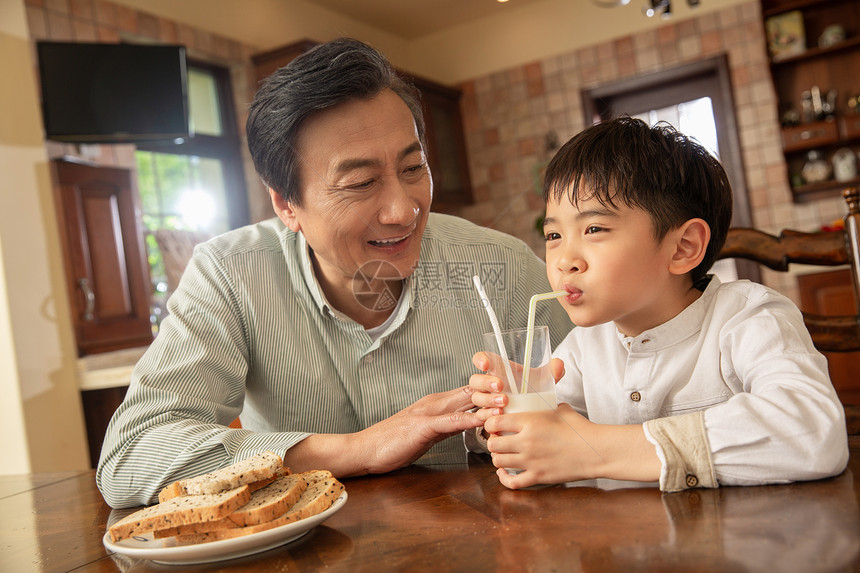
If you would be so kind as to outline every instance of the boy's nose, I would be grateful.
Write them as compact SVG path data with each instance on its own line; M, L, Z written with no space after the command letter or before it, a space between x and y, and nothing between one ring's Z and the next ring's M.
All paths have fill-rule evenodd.
M558 268L561 272L568 273L576 273L583 272L586 268L586 263L582 258L574 256L563 256L558 262Z

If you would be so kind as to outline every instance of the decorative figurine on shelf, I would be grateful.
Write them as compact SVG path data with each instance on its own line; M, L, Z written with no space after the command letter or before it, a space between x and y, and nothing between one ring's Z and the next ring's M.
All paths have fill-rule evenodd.
M842 182L851 180L857 178L857 159L853 151L848 148L841 148L834 153L832 158L834 178L838 181Z
M801 117L800 112L793 108L791 108L784 112L781 117L780 120L782 127L786 128L790 127L794 127L800 124Z
M816 120L816 116L813 107L813 102L812 95L810 90L806 90L802 92L801 97L802 121L805 123L809 123Z
M834 24L825 28L823 32L819 37L818 42L818 46L821 48L827 48L842 42L846 39L846 33L844 27L838 24Z
M823 157L822 153L817 150L810 150L807 155L807 160L802 169L802 176L807 184L822 182L828 180L832 174L831 166Z
M838 93L837 89L830 89L827 93L822 103L822 112L824 119L829 119L835 117L836 105L836 101Z

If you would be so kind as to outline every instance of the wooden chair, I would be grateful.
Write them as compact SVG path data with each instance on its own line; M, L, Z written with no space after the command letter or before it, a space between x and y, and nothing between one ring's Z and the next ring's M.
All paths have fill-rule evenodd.
M854 299L854 314L838 316L829 316L804 312L804 321L817 348L824 353L860 351L860 237L860 188L852 187L843 190L843 197L847 204L848 212L844 219L844 230L810 233L785 230L777 237L755 229L734 228L729 231L726 242L718 258L735 258L751 260L777 271L788 271L790 263L828 266L846 266L850 268ZM853 435L860 434L860 400L846 392L840 395L846 409L846 418L849 434Z

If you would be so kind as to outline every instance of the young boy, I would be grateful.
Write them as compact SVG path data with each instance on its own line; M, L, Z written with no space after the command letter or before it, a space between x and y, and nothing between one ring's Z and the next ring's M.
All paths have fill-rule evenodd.
M791 301L767 287L747 281L724 283L707 274L724 242L731 217L731 189L722 166L703 147L667 126L650 127L633 118L618 118L589 127L564 145L549 164L544 185L547 274L553 288L569 293L559 300L576 326L553 354L565 367L557 386L558 410L504 415L500 380L490 374L474 374L470 380L495 466L524 468L517 476L497 471L502 484L512 488L601 477L659 483L661 490L774 483L821 478L841 473L848 459L844 412L828 377L826 360L814 347L798 310ZM490 365L485 355L478 353L473 363L484 372Z

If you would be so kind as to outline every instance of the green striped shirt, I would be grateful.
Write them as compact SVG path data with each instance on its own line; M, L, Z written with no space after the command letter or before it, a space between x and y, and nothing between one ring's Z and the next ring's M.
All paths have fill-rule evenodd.
M543 262L520 240L457 218L432 213L422 240L420 262L404 287L404 297L388 327L374 341L359 324L330 307L316 281L304 237L289 230L277 219L238 229L199 246L168 304L169 313L155 341L135 367L125 401L115 413L108 428L97 472L97 483L107 502L117 508L153 503L159 490L172 481L208 472L266 450L282 453L311 433L351 433L372 426L430 393L446 391L466 384L475 371L470 359L481 347L481 334L492 328L471 280L479 274L503 329L526 326L529 299L533 294L550 291ZM536 323L550 325L554 347L572 327L559 304L550 303L539 306ZM421 460L439 462L465 461L463 438L453 437L436 444ZM224 427L240 415L242 430Z

